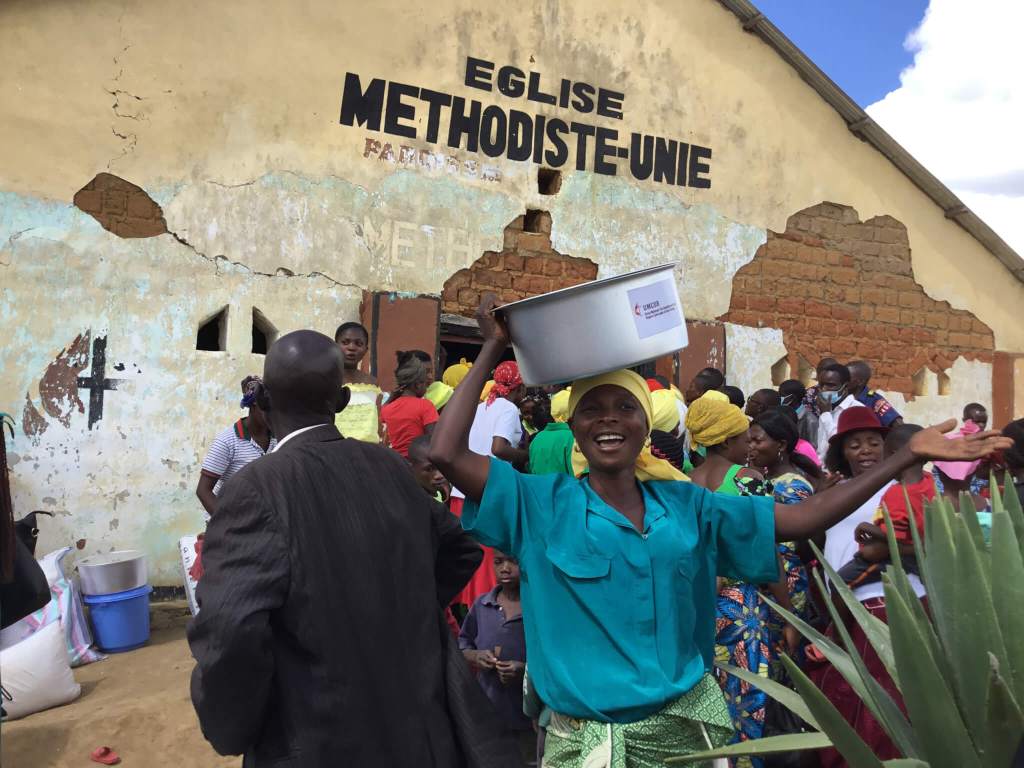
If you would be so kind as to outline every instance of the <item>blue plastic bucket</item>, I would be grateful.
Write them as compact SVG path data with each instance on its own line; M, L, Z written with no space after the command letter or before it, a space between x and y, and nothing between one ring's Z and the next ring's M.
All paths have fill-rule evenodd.
M95 641L103 651L115 653L127 651L143 646L150 638L150 620L149 597L152 587L146 585L137 589L102 595L83 595L84 603L89 606Z

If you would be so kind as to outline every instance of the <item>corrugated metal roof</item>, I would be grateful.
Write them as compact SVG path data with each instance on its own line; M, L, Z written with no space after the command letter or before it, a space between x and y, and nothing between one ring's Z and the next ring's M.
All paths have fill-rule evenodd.
M947 187L884 130L776 27L749 0L718 0L721 4L737 16L744 30L756 34L771 47L831 106L841 115L852 132L875 147L944 211L945 216L960 225L1006 266L1017 279L1024 283L1024 259Z

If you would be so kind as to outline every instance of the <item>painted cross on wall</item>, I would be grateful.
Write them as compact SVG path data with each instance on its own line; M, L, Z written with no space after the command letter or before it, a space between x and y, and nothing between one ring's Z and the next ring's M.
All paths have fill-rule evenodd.
M91 374L84 377L80 375L77 379L77 385L79 389L89 389L88 426L90 430L103 417L104 399L104 392L116 390L123 379L116 379L106 378L106 358L107 336L99 336L93 339L92 350Z

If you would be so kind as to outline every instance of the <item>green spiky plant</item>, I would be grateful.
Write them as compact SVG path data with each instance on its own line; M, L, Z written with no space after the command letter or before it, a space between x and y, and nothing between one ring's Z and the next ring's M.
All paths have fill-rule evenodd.
M923 544L914 525L910 526L921 576L927 589L928 613L918 600L902 568L888 513L886 519L892 564L883 576L888 625L869 613L814 548L829 578L902 693L907 715L868 672L833 604L828 607L845 649L778 605L768 603L821 651L854 690L903 755L901 759L881 761L815 685L786 655L781 659L797 691L738 668L723 666L729 673L755 685L806 721L814 731L750 740L712 751L667 760L669 764L695 763L719 757L772 754L834 746L852 768L1008 768L1024 736L1024 516L1012 482L1008 481L1002 498L994 492L990 547L985 541L970 496L961 496L959 514L949 500L940 498L927 506ZM828 594L817 569L813 575L823 594Z

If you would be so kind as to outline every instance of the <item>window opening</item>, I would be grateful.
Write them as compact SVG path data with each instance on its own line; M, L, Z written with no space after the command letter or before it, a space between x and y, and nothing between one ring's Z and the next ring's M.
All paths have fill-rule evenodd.
M789 361L787 357L783 357L771 367L771 374L773 385L777 387L779 385L790 378L790 374L791 370Z
M559 192L561 183L561 172L557 170L546 168L540 168L538 172L538 190L541 195L554 195Z
M808 386L816 377L815 367L802 356L798 356L798 368L796 377L804 386Z
M201 322L197 332L196 347L197 351L225 351L226 347L228 306L225 306Z
M523 232L537 233L541 232L541 219L544 212L537 210L527 210L524 219Z
M932 384L929 377L930 372L927 367L922 367L919 371L912 376L912 389L914 396L926 396L931 394Z
M256 354L261 354L265 355L270 347L276 340L278 336L278 332L276 328L258 308L254 307L252 314L252 344L251 351Z

